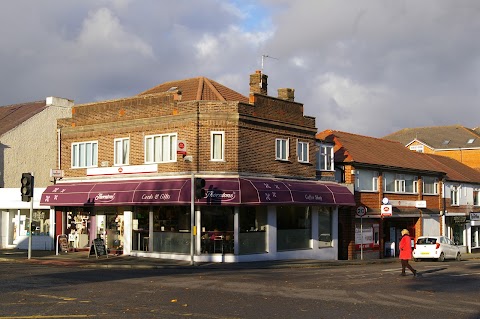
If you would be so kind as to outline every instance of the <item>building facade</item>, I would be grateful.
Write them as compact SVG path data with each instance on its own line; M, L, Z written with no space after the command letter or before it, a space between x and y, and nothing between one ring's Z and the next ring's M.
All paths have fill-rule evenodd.
M28 247L30 203L21 201L20 184L22 173L29 172L34 172L35 183L33 207L33 233L32 246L36 249L45 249L49 250L53 248L53 241L50 236L53 225L50 218L50 207L40 205L40 196L45 188L51 184L50 170L58 168L57 157L58 148L57 139L57 119L69 116L74 102L67 99L55 97L48 97L42 101L24 103L0 107L0 248L20 248L24 249Z
M478 229L470 224L469 212L474 208L480 176L476 170L453 159L446 157L409 151L401 144L396 142L332 130L327 130L317 134L321 145L325 145L324 154L333 154L335 175L337 181L353 185L356 207L348 214L339 216L339 227L343 228L340 239L343 243L345 254L344 258L374 258L393 257L398 255L397 245L401 236L400 231L406 227L414 238L424 235L446 235L459 244L464 253L472 251L472 247L478 247ZM324 166L319 174L326 172Z
M317 152L315 118L303 115L303 105L294 101L294 89L278 89L278 97L267 96L267 76L258 71L250 76L250 95L246 97L214 81L202 77L164 83L133 97L79 105L72 108L72 117L58 121L59 161L65 177L55 185L49 186L42 195L41 204L50 206L57 222L54 234L65 234L71 237L76 248L88 248L94 238L102 238L110 251L131 255L199 261L221 261L230 262L296 258L337 259L338 236L336 229L339 211L354 204L353 195L347 187L334 182L317 181L315 159ZM194 198L196 178L205 180L204 197Z

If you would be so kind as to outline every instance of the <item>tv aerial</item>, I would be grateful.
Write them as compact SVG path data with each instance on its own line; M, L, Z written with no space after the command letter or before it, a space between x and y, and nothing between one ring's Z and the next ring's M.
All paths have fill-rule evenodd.
M261 70L263 74L264 64L264 59L267 58L278 60L279 59L265 54L262 55L261 64Z

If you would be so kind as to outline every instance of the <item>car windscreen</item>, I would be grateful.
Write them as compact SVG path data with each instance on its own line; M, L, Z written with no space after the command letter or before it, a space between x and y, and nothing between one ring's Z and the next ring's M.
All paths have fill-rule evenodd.
M436 238L420 238L417 240L417 244L436 244L437 240Z

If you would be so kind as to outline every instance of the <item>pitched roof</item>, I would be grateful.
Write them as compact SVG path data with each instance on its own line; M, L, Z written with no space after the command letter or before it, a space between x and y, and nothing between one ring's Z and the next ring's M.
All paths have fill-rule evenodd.
M0 106L0 136L11 130L46 108L46 101L44 100L42 101L30 102L12 105L4 106Z
M447 173L445 178L450 181L476 183L478 184L480 181L480 172L475 169L468 166L456 160L449 157L439 155L429 154L422 154L425 156L436 162L437 166Z
M219 83L204 77L193 78L173 81L163 83L141 93L138 95L143 95L166 92L170 90L179 90L182 94L182 101L202 100L213 101L238 101L248 103L248 97L245 96Z
M449 126L437 126L429 127L407 128L395 132L383 137L385 139L399 142L407 146L412 141L417 140L434 149L473 148L480 147L480 135L475 131L460 125L453 125Z
M333 130L327 130L317 134L316 137L323 140L335 142L335 151L334 160L338 163L346 162L347 163L380 166L384 167L406 169L436 172L445 172L443 168L437 167L420 153L410 151L400 143L392 141Z

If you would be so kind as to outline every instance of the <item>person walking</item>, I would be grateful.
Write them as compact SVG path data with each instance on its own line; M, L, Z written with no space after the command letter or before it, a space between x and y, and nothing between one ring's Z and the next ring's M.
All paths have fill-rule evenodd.
M409 260L412 258L412 254L411 239L409 235L409 231L407 229L403 229L401 232L402 237L400 241L399 246L400 251L399 255L400 261L401 259L402 271L401 276L406 276L405 270L407 268L412 272L414 276L417 276L417 271L409 264Z

